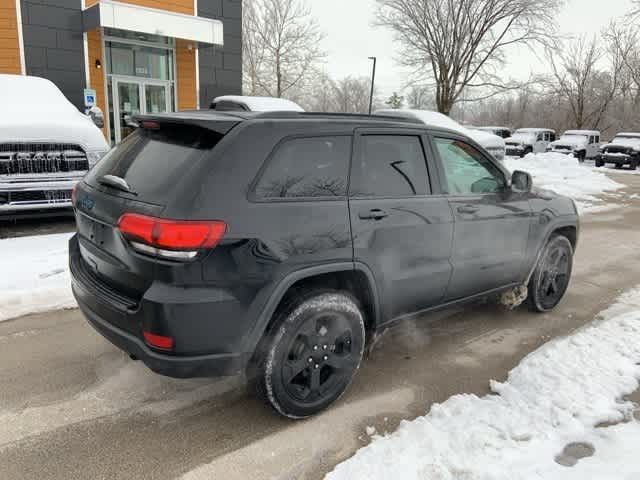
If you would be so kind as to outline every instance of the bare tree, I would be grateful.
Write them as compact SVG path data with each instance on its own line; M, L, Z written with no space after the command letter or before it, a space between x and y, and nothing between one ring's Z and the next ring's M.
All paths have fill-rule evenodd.
M409 90L406 96L406 100L409 108L414 109L428 109L430 110L434 108L431 89L425 86L413 85Z
M320 46L324 36L317 23L311 16L308 0L245 0L243 16L243 73L245 90L252 94L262 94L275 97L282 97L289 91L301 87L310 78L325 55Z
M346 77L333 83L332 94L334 98L334 104L330 110L340 113L366 113L368 109L370 94L370 79L366 77Z
M618 91L620 76L623 64L619 52L616 47L604 48L600 46L595 35L590 41L583 37L574 41L557 53L559 63L551 53L549 57L553 72L556 93L565 98L568 104L573 122L575 127L580 128L587 127L598 128L610 104ZM600 70L597 66L605 60L609 60L609 68L605 71Z
M499 75L498 67L504 64L504 51L506 47L517 44L549 43L555 32L555 14L563 0L378 0L377 23L392 29L403 48L399 63L414 68L414 74L423 79L428 78L433 79L437 110L447 115L466 90L470 89L483 92L482 97L493 95L513 85L506 84Z

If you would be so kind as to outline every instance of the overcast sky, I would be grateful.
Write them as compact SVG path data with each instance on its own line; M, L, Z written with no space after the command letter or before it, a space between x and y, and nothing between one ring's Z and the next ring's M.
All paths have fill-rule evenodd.
M371 76L371 61L366 58L372 56L378 57L378 65L376 83L381 94L386 97L403 87L406 77L394 61L395 55L399 48L393 41L393 36L387 29L371 25L374 16L375 0L311 0L312 11L326 35L324 46L328 54L326 69L333 76L338 78L350 75L357 76ZM612 18L624 15L630 8L632 0L568 0L558 18L561 34L576 35L591 32L597 32L609 23ZM542 73L549 70L527 49L512 49L508 55L509 64L506 72L508 77L520 79L527 78L531 72Z

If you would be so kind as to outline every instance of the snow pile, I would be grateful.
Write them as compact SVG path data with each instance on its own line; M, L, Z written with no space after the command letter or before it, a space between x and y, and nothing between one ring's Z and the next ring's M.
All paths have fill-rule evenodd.
M640 422L632 418L633 403L620 400L637 389L640 375L640 288L620 297L619 302L602 314L603 319L584 328L569 337L550 342L528 356L510 373L505 383L491 381L492 395L481 397L465 394L452 397L442 404L433 405L429 414L411 421L404 421L394 434L377 438L326 476L326 480L383 479L396 478L405 480L502 479L623 479L640 478L640 465L637 449L640 444ZM595 450L592 456L578 460L558 458L561 463L576 463L571 467L563 466L555 460L572 443L585 444L583 450ZM602 422L623 422L603 429L595 426Z
M534 181L534 186L554 191L559 194L573 198L581 212L595 211L603 208L603 200L597 196L604 192L617 190L626 187L606 176L604 172L584 166L577 161L574 157L556 153L542 153L540 154L529 154L522 158L507 157L504 162L505 167L511 171L522 170L529 172L532 176Z
M76 304L71 292L68 265L68 241L72 233L4 239L0 240L0 262L3 274L0 278L0 321L27 314L56 309L74 307Z

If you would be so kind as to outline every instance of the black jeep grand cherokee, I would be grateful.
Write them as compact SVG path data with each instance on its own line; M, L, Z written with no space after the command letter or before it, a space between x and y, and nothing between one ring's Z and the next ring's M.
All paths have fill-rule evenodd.
M138 117L139 129L105 157L76 188L74 202L78 233L70 240L70 261L74 294L86 318L103 336L159 373L176 377L229 375L250 371L260 391L278 412L294 419L309 416L328 406L346 390L361 362L367 338L403 318L459 302L527 285L531 309L544 312L558 304L568 285L579 222L573 202L549 192L531 190L531 178L524 172L508 173L472 140L456 133L395 118L299 113L184 113Z

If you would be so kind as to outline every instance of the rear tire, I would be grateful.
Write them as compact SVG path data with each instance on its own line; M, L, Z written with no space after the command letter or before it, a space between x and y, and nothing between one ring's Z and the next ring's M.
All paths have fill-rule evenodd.
M564 236L554 234L546 244L529 282L528 289L528 301L530 310L536 312L547 312L553 309L562 299L569 284L572 270L573 256L573 249L569 240Z
M630 162L630 168L631 170L635 170L637 169L640 162L640 160L639 159L635 159Z
M279 414L292 419L300 419L311 416L323 410L338 399L348 388L361 363L365 346L365 329L363 313L356 299L346 292L325 289L307 291L278 312L272 337L267 341L265 351L257 366L257 391Z

